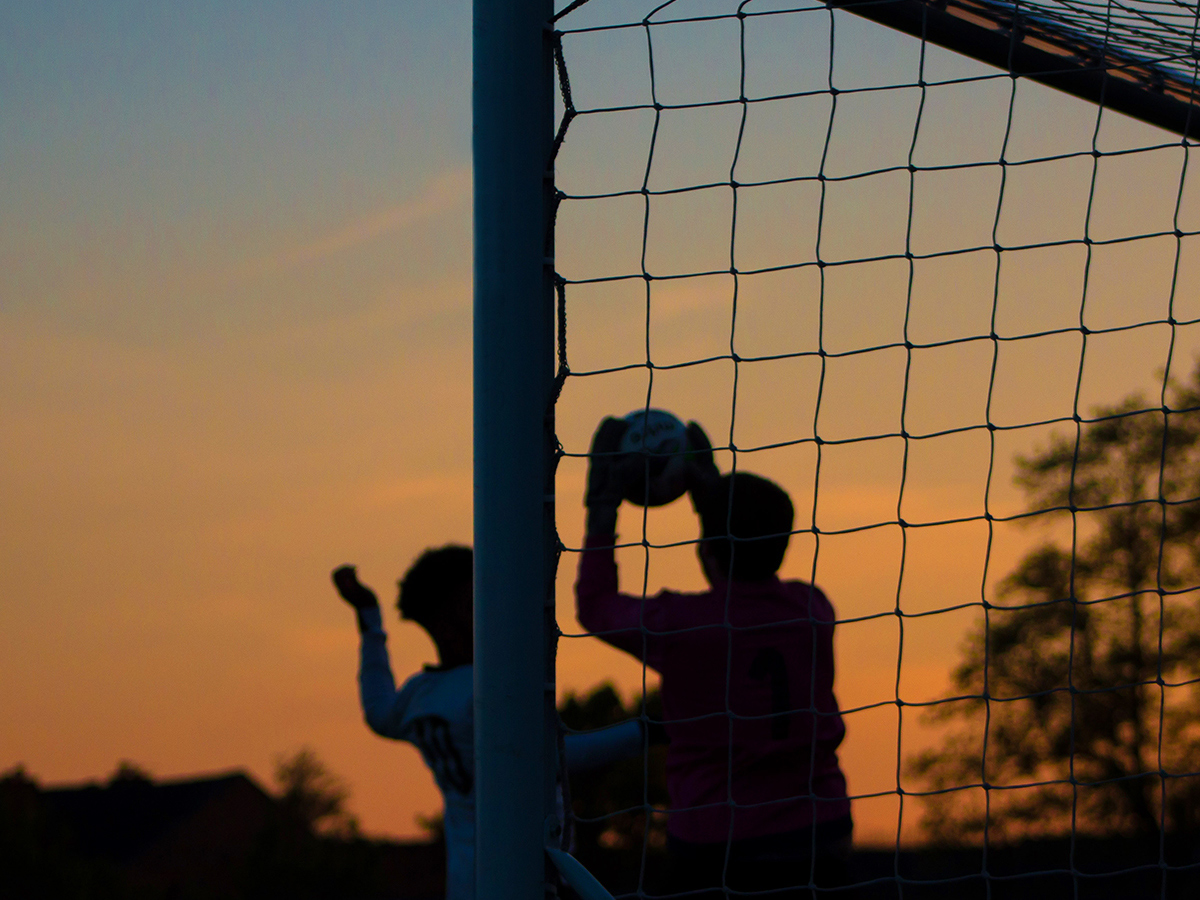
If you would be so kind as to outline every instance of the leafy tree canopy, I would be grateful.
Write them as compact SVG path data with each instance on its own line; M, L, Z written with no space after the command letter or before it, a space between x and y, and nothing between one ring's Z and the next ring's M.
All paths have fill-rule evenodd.
M935 793L928 798L925 826L933 839L955 842L986 837L991 841L1064 834L1128 835L1195 828L1200 821L1200 691L1200 367L1186 384L1171 383L1158 406L1135 394L1079 423L1073 433L1057 435L1040 452L1016 459L1017 481L1029 499L1029 522L1064 521L1071 526L1028 553L1000 585L994 601L985 604L985 624L969 636L952 679L961 699L934 706L929 717L948 728L943 746L910 759L907 771Z
M359 834L358 820L346 809L350 791L339 778L333 774L310 748L302 748L292 754L276 758L274 776L278 789L278 799L286 811L315 832L331 836L351 838Z

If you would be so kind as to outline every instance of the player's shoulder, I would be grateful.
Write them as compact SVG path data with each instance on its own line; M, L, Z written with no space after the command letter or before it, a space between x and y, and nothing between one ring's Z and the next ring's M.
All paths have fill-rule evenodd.
M655 625L664 630L692 627L724 621L726 605L726 592L719 590L688 592L668 589L646 598L645 620L648 625Z
M420 671L414 674L407 680L406 684L436 685L459 684L464 683L473 684L473 664L468 664L449 667L427 665Z
M405 682L400 691L404 698L404 704L412 717L437 715L456 721L469 713L465 711L473 708L473 666L467 665L447 669L436 667L428 668L409 677Z
M690 592L665 589L655 594L647 596L644 601L648 607L659 607L665 610L691 610L696 608L698 604L702 604L713 599L714 591Z
M824 596L824 592L816 585L803 579L777 579L778 585L783 589L795 592L801 592L815 596Z
M792 601L805 605L815 613L827 612L829 619L833 619L833 607L827 596L817 585L799 579L791 580L779 580L780 591Z
M410 676L401 687L401 692L426 693L436 691L454 690L459 692L473 689L473 666L469 664L448 668L428 666Z

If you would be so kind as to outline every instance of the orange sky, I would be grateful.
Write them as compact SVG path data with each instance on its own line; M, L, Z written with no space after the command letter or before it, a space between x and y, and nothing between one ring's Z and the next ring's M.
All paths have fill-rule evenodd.
M244 766L266 783L275 756L308 745L352 786L352 806L369 832L409 836L439 798L414 749L371 736L356 709L354 620L327 582L331 567L352 561L384 597L422 547L471 538L469 6L379 20L384 8L335 15L305 6L274 42L268 19L132 22L123 6L76 34L43 13L2 13L27 40L0 50L12 63L0 125L10 161L0 179L0 462L0 586L1 770L19 763L48 783L103 777L128 758L162 777ZM821 346L836 353L904 340L932 342L991 328L1006 336L1078 325L1083 288L1080 247L1006 255L998 296L991 250L918 265L911 289L903 260L827 269ZM815 576L845 619L838 636L838 694L845 709L896 699L897 600L910 613L981 599L985 530L972 524L910 530L901 583L898 527L821 538ZM905 396L906 353L898 348L828 361L816 428L826 440L875 434L904 421L917 434L984 421L993 347L986 342L914 352ZM742 455L738 465L775 477L794 494L800 527L853 528L896 517L902 441L825 446L817 490L813 445ZM992 394L992 421L1009 424L1070 413L1081 359L1078 334L1002 344ZM1090 328L1111 327L1166 315L1175 245L1173 238L1095 249L1084 311ZM814 436L819 368L802 358L741 366L732 438L742 448ZM981 514L988 459L983 431L911 443L902 512L912 522ZM729 352L731 279L712 277L653 283L649 343L656 364L683 362ZM569 290L569 354L576 373L646 360L645 286L639 280ZM736 337L739 354L761 355L817 348L819 287L813 270L741 279ZM1103 160L1094 197L1093 236L1170 227L1183 155L1171 149ZM1009 169L1001 240L1041 240L1079 233L1092 181L1090 157ZM925 164L997 157L1007 93L983 81L929 92L919 150ZM560 215L558 269L569 278L639 270L641 225L637 203L565 204ZM908 175L845 184L821 227L830 258L903 250ZM638 183L647 152L645 115L578 120L557 167L561 187L574 192ZM914 208L914 247L988 243L995 218L995 170L927 177ZM662 273L711 268L729 255L727 199L715 193L657 207L647 265ZM1153 387L1172 333L1158 326L1090 338L1083 364L1080 409ZM831 172L862 170L907 159L916 106L908 95L886 103L847 99L831 146ZM1090 147L1095 115L1085 104L1022 86L1008 152L1012 160ZM569 379L559 409L559 434L568 453L583 453L597 420L646 403L646 369ZM907 621L899 691L908 702L939 697L974 611ZM662 127L657 186L729 173L729 121L715 113L673 118ZM731 437L733 365L725 362L657 372L650 402L702 422L719 444ZM794 254L814 225L811 197L747 196L736 251L747 265L772 265ZM893 707L850 714L843 759L856 794L895 789L897 726ZM747 138L743 164L760 178L783 166L778 141L792 149L791 167L812 165L814 110L782 105ZM628 693L642 683L639 666L591 639L567 637L560 652L560 689L585 689L611 677ZM1041 428L998 435L990 502L995 515L1020 510L1008 463L1049 435ZM583 462L569 456L560 467L559 533L573 547L582 533ZM654 553L649 588L702 585L688 547ZM868 30L863 79L911 64L910 42ZM427 638L388 614L394 667L401 676L433 658ZM141 57L125 72L100 45L105 34L132 41L140 33L193 48ZM894 797L856 805L861 836L884 841L896 832ZM988 590L1039 533L998 527ZM648 537L660 544L695 536L685 503L653 513ZM1200 316L1194 247L1186 241L1174 314ZM1102 147L1166 141L1164 134L1106 116ZM806 578L814 571L812 536L796 538L784 573ZM1190 370L1200 339L1193 325L1175 330L1176 372ZM559 576L560 623L572 633L570 553ZM932 738L906 710L903 753ZM1200 219L1192 178L1186 181L1182 228ZM633 551L622 554L630 590L642 565ZM982 72L934 53L946 72ZM623 511L622 534L637 536L641 521Z

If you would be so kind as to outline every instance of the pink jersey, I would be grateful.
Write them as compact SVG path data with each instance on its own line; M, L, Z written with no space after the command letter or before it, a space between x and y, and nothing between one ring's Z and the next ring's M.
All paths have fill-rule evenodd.
M669 743L665 773L672 807L668 828L672 835L691 842L722 842L782 833L850 815L850 807L836 751L846 731L834 695L833 608L820 590L802 581L718 582L706 593L686 594L668 591L644 598L620 593L612 538L590 536L581 559L576 590L577 614L582 626L608 643L633 655L661 674L662 701Z

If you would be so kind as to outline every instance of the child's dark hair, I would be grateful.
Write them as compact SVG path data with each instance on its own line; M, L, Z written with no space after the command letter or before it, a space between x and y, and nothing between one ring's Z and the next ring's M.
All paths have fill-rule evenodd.
M775 483L750 473L738 472L722 476L714 483L704 499L700 512L702 535L716 565L731 580L751 581L767 579L778 571L787 548L794 519L793 505L787 493Z
M459 545L447 545L439 548L428 549L412 564L399 584L399 610L402 617L421 623L436 617L444 608L448 595L472 584L473 574L473 553L470 547Z

